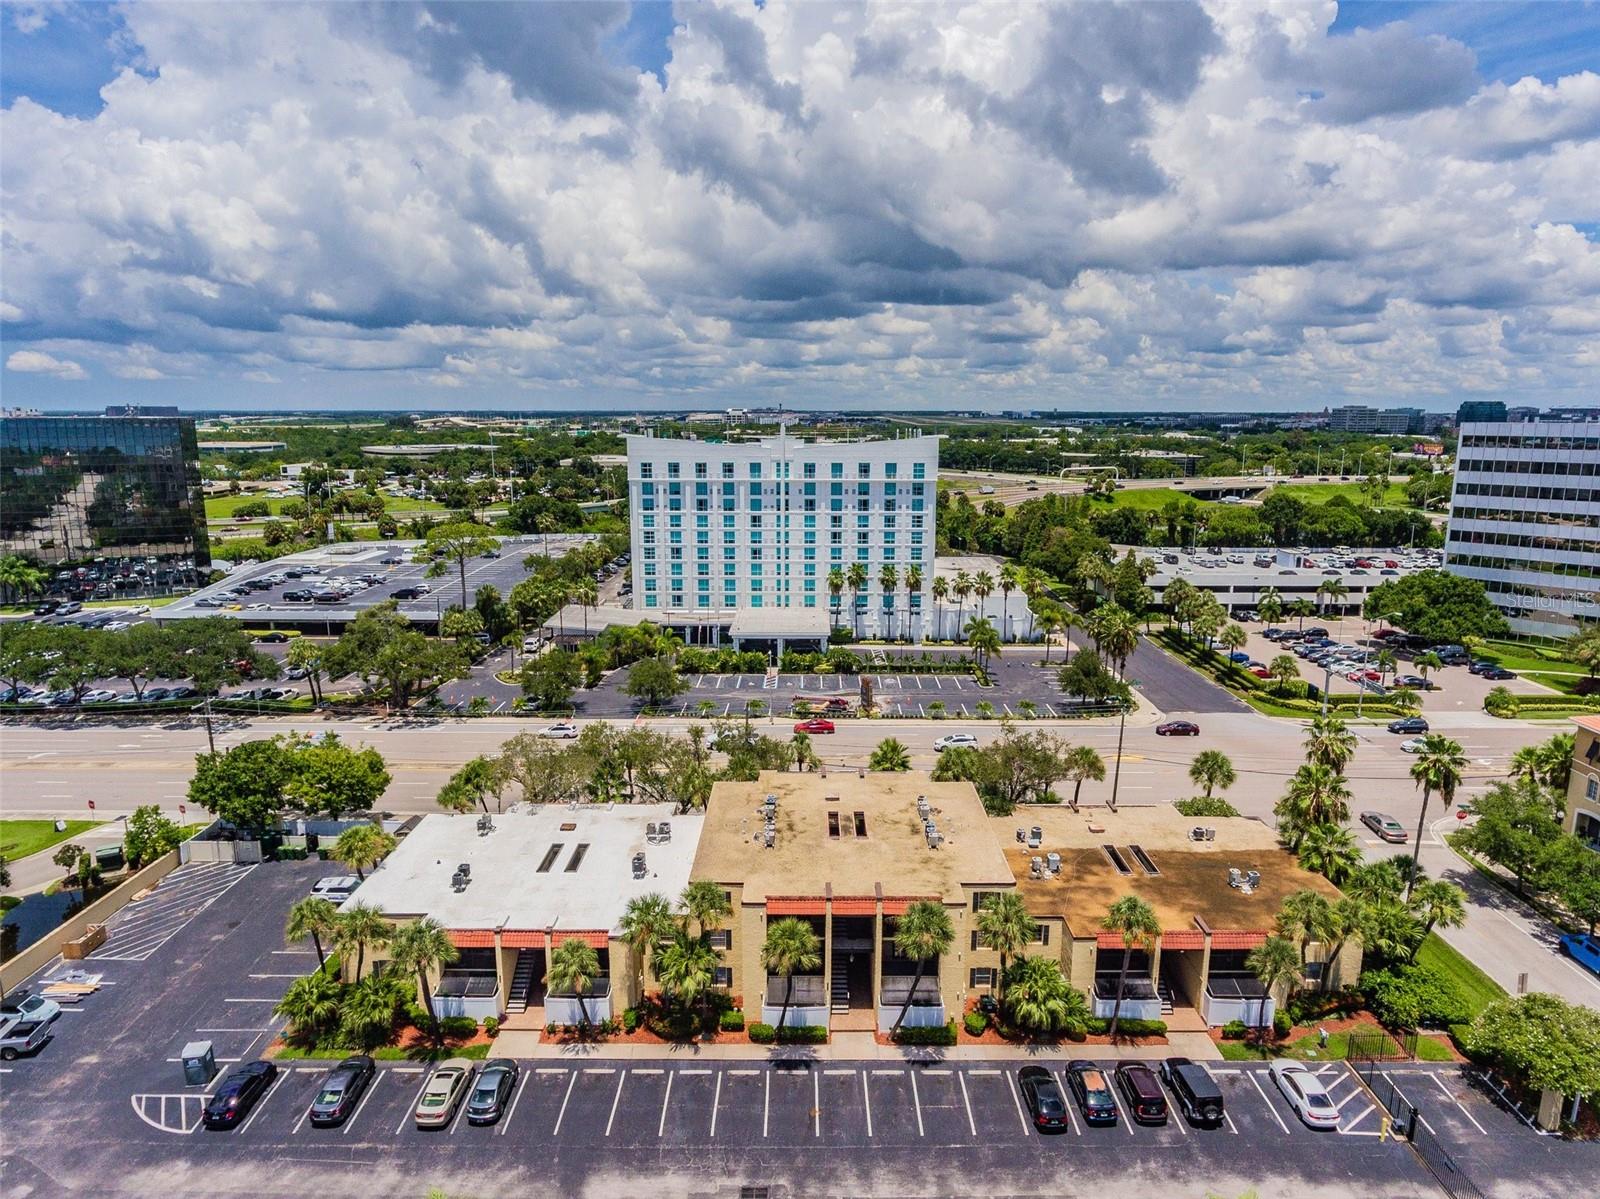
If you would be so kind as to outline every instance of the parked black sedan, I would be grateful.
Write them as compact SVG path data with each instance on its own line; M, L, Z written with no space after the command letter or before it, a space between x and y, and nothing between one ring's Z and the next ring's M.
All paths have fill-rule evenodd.
M1086 1122L1093 1124L1116 1124L1118 1117L1118 1111L1109 1081L1104 1070L1092 1062L1084 1060L1074 1060L1067 1066L1066 1077Z
M1043 1067L1030 1065L1022 1068L1018 1075L1018 1086L1036 1127L1043 1131L1059 1131L1068 1128L1068 1115L1064 1098L1051 1073Z
M480 1071L468 1099L466 1117L470 1124L491 1124L498 1120L508 1108L518 1080L519 1068L516 1062L508 1058L490 1059Z
M356 1055L347 1058L327 1074L309 1109L309 1121L313 1126L326 1127L338 1125L350 1116L375 1077L376 1067L373 1059L365 1055Z
M277 1073L277 1067L269 1061L259 1060L235 1067L224 1079L206 1105L203 1115L203 1122L206 1128L216 1130L237 1127L271 1087Z

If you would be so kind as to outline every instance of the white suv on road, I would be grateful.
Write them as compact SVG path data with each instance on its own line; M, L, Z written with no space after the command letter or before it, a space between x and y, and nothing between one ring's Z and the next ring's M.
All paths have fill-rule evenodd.
M978 741L975 735L967 733L952 733L937 738L933 743L933 747L938 753L953 747L977 747Z

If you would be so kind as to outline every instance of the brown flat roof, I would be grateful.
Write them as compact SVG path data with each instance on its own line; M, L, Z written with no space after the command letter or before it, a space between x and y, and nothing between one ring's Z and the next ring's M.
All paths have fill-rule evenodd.
M1153 808L1085 809L1076 814L1063 807L1021 808L1011 817L989 819L1022 895L1033 915L1063 917L1073 937L1095 937L1112 902L1127 895L1138 895L1152 906L1164 931L1193 931L1197 916L1214 932L1271 930L1283 899L1296 890L1310 889L1337 900L1341 893L1326 879L1301 868L1293 856L1279 847L1274 830L1251 818L1190 818L1165 805ZM1030 878L1030 858L1051 852L1061 854L1060 875L1039 879ZM1260 883L1250 895L1229 885L1229 868L1260 871ZM1015 830L1038 825L1044 834L1038 850L1017 841ZM1149 875L1129 849L1134 845L1141 847L1159 872ZM1191 841L1188 832L1197 825L1215 830L1215 841ZM1104 850L1113 845L1131 873L1121 874Z
M923 772L857 774L848 770L827 773L765 773L755 782L719 782L713 787L691 877L743 886L745 902L764 902L768 896L821 896L830 887L834 895L871 896L879 887L886 896L938 896L953 903L963 901L963 884L992 888L1008 886L1012 875L975 790L969 783L934 782ZM769 793L777 796L776 844L764 847L762 805ZM924 795L943 843L929 849L916 803ZM855 835L855 813L862 815L866 836ZM839 836L830 836L830 813L838 816Z

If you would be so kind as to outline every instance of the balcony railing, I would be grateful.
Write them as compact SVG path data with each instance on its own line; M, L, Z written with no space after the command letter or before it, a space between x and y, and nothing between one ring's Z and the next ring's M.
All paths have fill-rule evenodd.
M793 1006L807 1006L826 1005L829 1000L829 989L825 976L819 975L794 975L792 990L789 995L789 1003ZM783 976L768 975L766 989L766 1003L773 1006L780 1006L784 1003L786 982Z

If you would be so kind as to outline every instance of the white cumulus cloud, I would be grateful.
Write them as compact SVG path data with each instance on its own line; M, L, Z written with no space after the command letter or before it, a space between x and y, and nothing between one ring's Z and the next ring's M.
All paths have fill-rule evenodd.
M86 379L88 374L77 361L59 359L47 353L33 350L17 350L6 359L6 369L17 372L49 375L59 379L75 381Z

